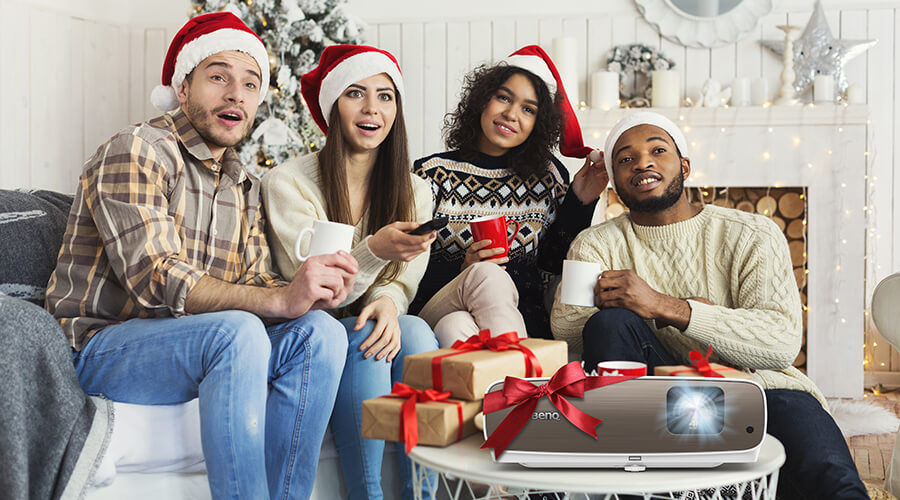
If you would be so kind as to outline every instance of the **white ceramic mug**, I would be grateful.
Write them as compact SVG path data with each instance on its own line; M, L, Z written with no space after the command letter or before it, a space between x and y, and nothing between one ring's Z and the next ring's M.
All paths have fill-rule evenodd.
M294 252L297 259L301 262L312 256L336 253L340 250L351 251L355 227L350 225L322 220L315 220L312 227L307 227L301 230L294 245ZM305 255L301 252L302 243L306 234L310 234L308 249Z
M590 307L595 306L594 299L594 291L596 283L604 269L602 264L598 263L570 260L564 260L560 294L560 302L565 304Z

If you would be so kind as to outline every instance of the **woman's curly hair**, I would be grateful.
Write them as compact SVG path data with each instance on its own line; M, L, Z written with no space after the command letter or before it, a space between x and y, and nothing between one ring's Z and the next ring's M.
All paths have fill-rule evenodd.
M508 152L508 164L520 177L526 178L533 174L542 174L551 163L553 156L552 150L558 144L561 130L562 112L557 102L558 96L551 96L547 86L540 78L528 71L521 68L502 63L495 65L481 65L466 75L460 101L455 111L445 115L443 131L446 145L449 149L459 149L465 161L473 161L478 151L479 140L483 133L480 122L483 111L502 84L515 74L521 74L527 77L532 84L538 97L538 109L533 130L527 139L521 144Z

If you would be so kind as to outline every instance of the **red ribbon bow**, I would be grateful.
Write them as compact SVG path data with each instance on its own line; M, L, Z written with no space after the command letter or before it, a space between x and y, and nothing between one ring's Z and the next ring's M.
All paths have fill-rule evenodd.
M507 376L502 390L485 394L484 405L484 413L489 414L515 405L514 409L509 413L481 447L495 449L495 457L499 457L530 419L538 402L542 397L547 396L562 415L579 429L597 439L596 427L602 420L586 414L570 403L565 397L583 398L586 390L625 381L638 377L625 376L587 377L579 362L570 362L558 370L551 378L547 384L536 386L532 383L519 378Z
M399 431L400 438L405 444L407 455L418 442L418 428L415 408L417 403L432 402L443 402L456 405L458 414L459 426L457 440L462 439L463 423L462 406L459 402L446 401L452 393L446 392L440 392L434 389L418 390L400 382L395 382L390 394L384 397L406 398L402 404Z
M680 370L670 373L673 375L680 373L692 371L696 370L702 377L717 378L726 378L725 375L720 374L710 366L708 359L712 353L712 346L710 345L706 355L702 355L698 350L692 350L688 353L694 368L689 370Z
M480 350L488 350L496 352L511 350L517 350L523 353L525 364L525 372L527 377L542 376L542 367L536 355L529 349L519 343L521 341L516 332L508 332L493 338L487 328L463 341L457 340L451 347L455 352L445 354L433 357L431 362L432 372L432 386L439 391L443 389L441 363L444 358L457 355Z

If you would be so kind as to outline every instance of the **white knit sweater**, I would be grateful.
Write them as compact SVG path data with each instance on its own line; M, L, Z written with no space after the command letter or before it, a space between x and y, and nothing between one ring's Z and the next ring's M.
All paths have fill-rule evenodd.
M652 320L648 322L664 345L679 362L687 364L689 350L699 350L705 354L708 346L714 347L711 360L753 372L753 378L767 389L784 388L809 392L825 405L824 397L812 381L791 365L801 346L802 330L801 305L789 255L787 241L777 226L769 218L707 204L699 214L687 220L663 226L642 226L632 223L627 213L581 232L570 247L568 259L603 263L605 269L615 270L632 269L656 291L679 298L704 297L716 305L711 305L689 300L692 316L684 333L673 327L657 328ZM558 303L558 290L551 316L551 327L556 338L567 341L572 352L580 354L582 350L582 327L598 309Z
M328 220L318 170L318 159L314 153L290 160L271 170L262 178L262 193L269 225L267 237L276 265L285 279L291 279L301 264L293 253L294 243L302 228L311 227L315 220ZM428 264L430 251L424 252L405 265L400 275L388 284L373 286L374 280L389 261L380 259L369 250L364 217L356 226L351 253L360 264L353 291L335 312L340 316L347 314L357 314L361 307L385 295L393 300L400 314L405 314ZM430 187L425 181L410 173L415 200L416 221L421 223L430 219L433 207L433 199ZM351 304L355 305L349 311L345 308ZM359 304L353 303L362 298Z

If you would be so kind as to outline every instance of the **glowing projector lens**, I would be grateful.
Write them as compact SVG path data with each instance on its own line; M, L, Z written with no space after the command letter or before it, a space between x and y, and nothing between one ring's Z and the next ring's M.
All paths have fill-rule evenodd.
M667 394L667 429L674 434L718 434L724 429L724 393L720 387L701 387L681 386L670 388Z

